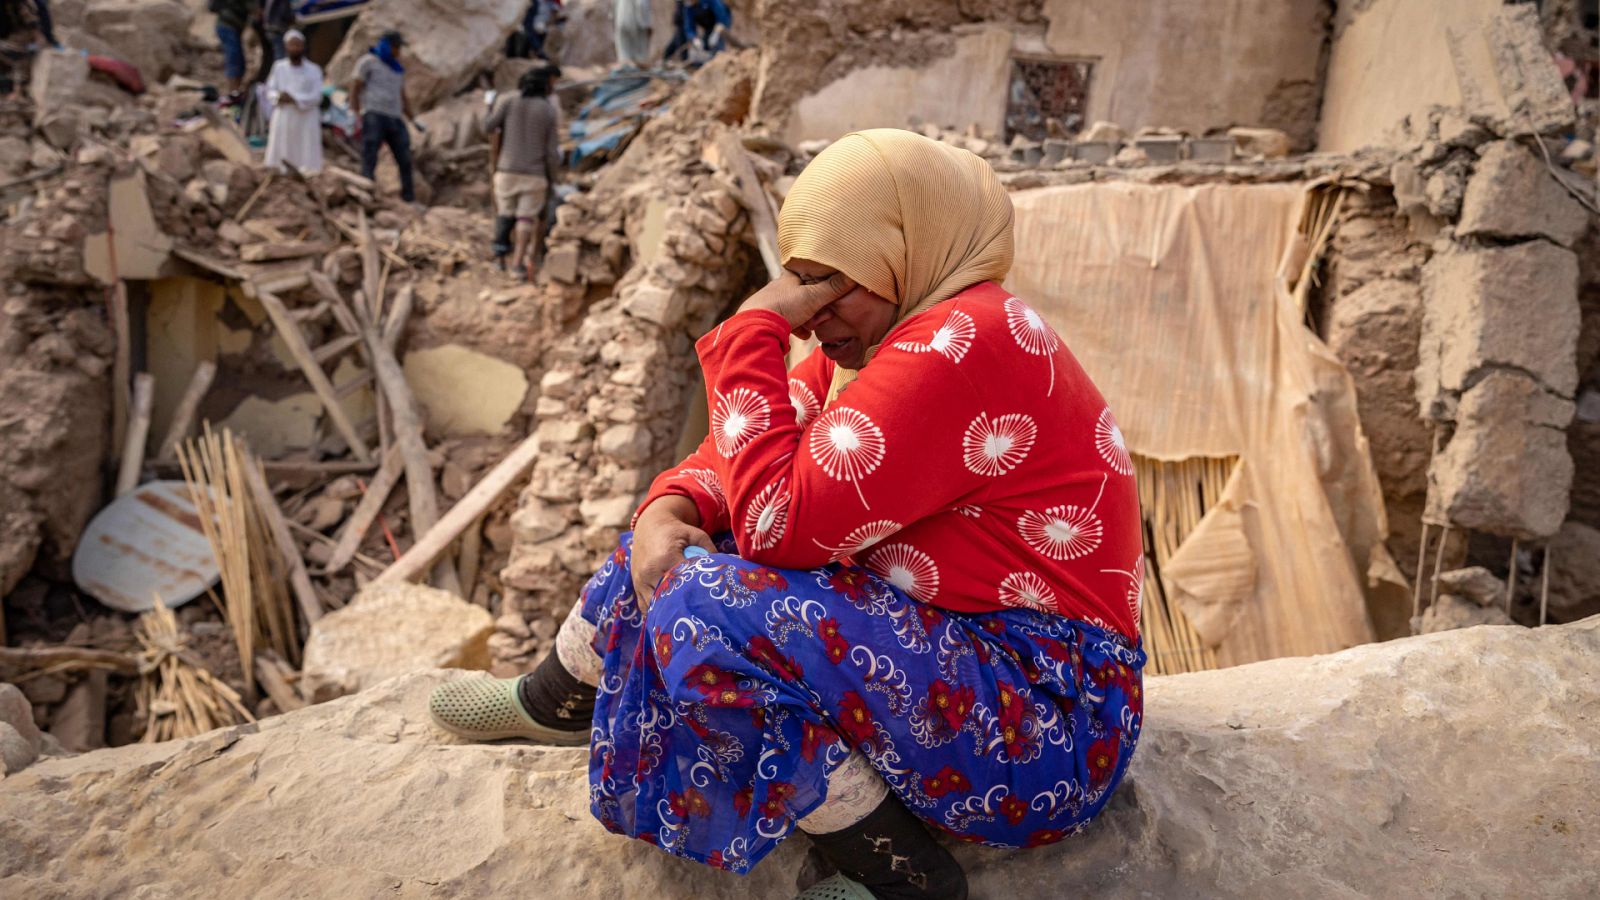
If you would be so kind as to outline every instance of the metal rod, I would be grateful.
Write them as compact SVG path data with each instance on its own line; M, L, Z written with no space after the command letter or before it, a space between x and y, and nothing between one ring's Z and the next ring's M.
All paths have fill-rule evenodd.
M1427 520L1421 522L1422 530L1417 563L1414 575L1412 619L1420 617L1421 611L1420 607L1423 575L1425 568L1430 526Z
M1505 611L1507 616L1510 617L1517 576L1518 567L1517 562L1519 543L1518 538L1513 538L1507 581L1506 604Z
M1551 566L1551 545L1547 542L1544 546L1542 573L1542 579L1539 622L1539 626L1543 627L1546 623L1548 599L1549 577Z
M1442 565L1442 559L1447 542L1451 528L1447 523L1443 528L1436 553L1432 577L1429 606L1431 607L1437 603L1439 586L1438 579Z

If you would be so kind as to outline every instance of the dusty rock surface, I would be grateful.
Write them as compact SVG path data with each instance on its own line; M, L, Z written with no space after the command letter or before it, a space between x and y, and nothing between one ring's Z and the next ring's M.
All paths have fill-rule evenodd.
M488 668L487 640L493 628L489 612L443 590L404 582L366 586L349 604L315 621L305 648L302 691L320 701L356 692L412 670L443 668Z
M1055 847L1010 853L960 846L977 898L1079 894L1107 897L1589 896L1600 859L1600 742L1600 618L1541 629L1482 627L1361 647L1325 657L1290 659L1150 681L1147 729L1129 780L1090 831ZM431 686L460 674L432 673L395 678L362 694L259 723L157 746L134 746L39 762L0 785L0 892L10 897L186 896L209 890L220 876L254 897L354 896L447 897L509 896L610 897L624 883L636 897L788 897L805 865L804 840L790 841L744 880L668 858L643 844L610 837L587 814L584 752L516 745L460 746L429 727L424 706Z

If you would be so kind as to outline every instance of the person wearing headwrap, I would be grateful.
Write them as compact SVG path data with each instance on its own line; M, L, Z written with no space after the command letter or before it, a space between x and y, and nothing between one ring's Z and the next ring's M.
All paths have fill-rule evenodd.
M350 111L361 121L361 175L374 180L381 147L387 145L394 157L399 172L402 200L415 203L410 137L406 122L412 118L409 100L404 91L404 68L401 57L404 39L398 31L383 32L379 40L357 64L350 94Z
M305 57L305 37L300 31L292 29L284 34L285 57L274 62L267 81L267 90L273 104L265 161L268 167L281 172L287 164L304 173L319 173L323 164L321 113L323 74L320 67Z
M696 343L711 413L709 436L691 456L656 479L622 543L587 585L542 665L521 679L452 681L432 696L434 720L461 735L590 744L590 808L608 829L720 868L744 873L798 826L840 873L801 897L966 897L965 875L928 829L999 847L1039 846L1077 832L1104 806L1132 758L1143 717L1139 604L1145 569L1134 470L1113 415L1056 330L1000 284L1012 262L1012 204L991 169L977 156L906 131L882 129L848 134L815 157L791 187L778 218L782 274ZM792 335L819 343L792 371L784 369Z

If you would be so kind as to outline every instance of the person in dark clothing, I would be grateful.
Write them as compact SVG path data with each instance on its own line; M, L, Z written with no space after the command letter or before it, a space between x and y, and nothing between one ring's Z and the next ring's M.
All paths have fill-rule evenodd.
M285 58L286 54L285 43L285 34L294 27L295 17L293 0L265 0L262 16L263 25L272 53L273 61Z
M411 117L411 107L404 91L404 68L400 56L405 41L397 31L386 31L356 66L350 97L350 110L360 119L362 128L362 176L374 179L380 148L386 144L393 154L400 174L402 200L415 202L410 141L407 122Z
M495 255L503 261L509 252L513 269L523 280L529 276L543 232L542 215L548 194L561 167L559 112L549 98L552 69L543 67L526 72L519 81L520 96L501 98L483 125L491 140L491 162L494 167L493 186L497 209ZM514 250L511 241L514 227Z
M723 0L677 0L674 16L674 36L664 51L663 61L671 61L681 58L697 63L702 63L727 47L726 33L732 26L732 15Z
M224 73L226 81L228 102L236 103L240 99L246 63L243 41L243 34L257 14L258 7L256 0L211 0L209 7L217 16L215 31L224 56Z

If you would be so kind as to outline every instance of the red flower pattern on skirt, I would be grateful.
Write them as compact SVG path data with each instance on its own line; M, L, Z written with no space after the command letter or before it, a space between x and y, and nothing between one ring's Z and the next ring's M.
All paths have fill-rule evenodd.
M608 686L597 698L590 768L592 811L608 829L647 840L668 852L736 872L747 871L825 797L827 775L854 748L865 754L898 797L928 824L961 840L1006 847L1035 846L1074 834L1099 811L1120 779L1136 744L1142 711L1141 652L1125 638L1097 627L1024 608L972 614L931 609L865 569L836 565L809 571L777 570L714 553L673 568L645 613L633 598L629 569L611 558L586 589L582 615L596 625Z

